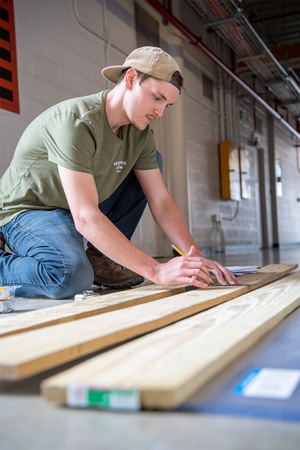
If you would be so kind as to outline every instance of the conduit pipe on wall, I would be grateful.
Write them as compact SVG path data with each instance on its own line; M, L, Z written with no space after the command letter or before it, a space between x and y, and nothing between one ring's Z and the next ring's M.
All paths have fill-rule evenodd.
M189 39L191 44L195 45L226 73L232 78L244 89L254 98L270 113L278 120L290 131L300 140L300 135L288 122L284 120L278 112L277 112L255 92L242 80L236 75L208 48L202 43L200 38L194 35L191 31L166 9L163 6L163 5L156 0L145 0L169 22L174 26L185 36Z
M224 92L221 75L221 72L219 72L218 77L218 107L220 112L220 116L219 123L220 123L219 130L219 141L227 140L225 138L225 123L224 102Z
M84 24L80 17L78 10L77 4L77 0L72 0L72 5L75 18L79 25L86 30L101 40L110 47L111 47L115 49L126 57L129 55L121 49L110 42L110 41L111 40L106 37L107 33L107 27L105 14L106 12L106 7L105 0L101 2L103 14L103 25L105 36L103 35L103 36L97 33Z

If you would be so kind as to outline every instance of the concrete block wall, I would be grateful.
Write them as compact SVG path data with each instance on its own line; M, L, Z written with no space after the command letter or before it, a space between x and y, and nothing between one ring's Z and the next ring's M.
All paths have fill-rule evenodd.
M260 246L272 247L273 243L272 209L271 204L270 175L270 166L268 150L267 121L267 117L266 113L258 109L257 110L257 116L261 123L261 128L260 132L256 132L256 136L258 139L258 143L257 148L253 147L256 152L257 159L256 176L257 174L256 183L256 190L258 201L258 219L260 235ZM264 184L264 186L260 186L259 176L258 157L260 152L263 160ZM263 214L265 216L266 224L265 224L267 236L266 237L267 242L263 242L262 231ZM260 192L264 187L263 194L265 201L265 206L261 203ZM260 207L264 209L264 211L260 211ZM248 131L248 135L252 137L252 136Z
M231 97L232 109L237 117L231 117L231 125L229 130L228 114L232 114L230 110L225 111L225 117L221 116L218 99L220 95L225 95L220 86L219 75L214 65L207 59L199 59L197 53L192 56L186 53L185 78L187 87L186 114L187 149L190 223L190 228L197 242L206 252L210 252L221 244L216 245L216 240L222 240L222 246L228 249L235 247L259 247L261 238L260 233L258 207L257 184L257 172L256 149L252 147L249 142L253 127L251 111L249 105L241 120L245 121L243 128L238 122L238 103L235 98L235 94L232 89L227 88L225 94ZM250 158L251 199L241 200L238 205L235 201L227 200L221 200L221 186L219 162L219 140L230 140L242 148L248 149ZM210 100L203 95L202 71L214 81L214 99ZM221 233L216 232L215 215L217 215L220 221ZM220 134L221 120L226 121L224 135Z
M67 98L85 95L110 87L101 75L101 68L107 65L119 64L136 45L136 39L133 0L61 0L57 1L41 0L14 0L20 99L20 116L0 109L1 158L0 163L0 176L8 166L20 136L31 120L48 107ZM183 95L185 146L182 150L186 155L187 175L187 188L189 226L196 240L201 247L209 250L214 244L212 215L221 216L221 224L225 239L226 249L261 245L261 227L260 223L257 148L252 145L253 124L251 103L246 103L243 119L235 121L236 129L232 126L228 136L221 132L222 124L219 101L220 75L215 65L197 49L179 37L172 27L164 25L158 14L143 0L136 1L159 22L160 45L168 51L174 48L174 42L182 48L182 64L186 89ZM299 172L296 167L295 149L290 134L282 132L282 125L275 126L276 156L281 157L284 185L284 197L278 201L280 239L285 244L300 242L300 203L295 200L299 195ZM220 184L218 144L221 139L235 139L237 144L249 149L251 164L251 199L240 201L238 215L232 220L225 220L235 216L236 202L222 201L220 197ZM148 212L134 238L135 243L153 256L161 256L161 237ZM267 148L266 117L264 112L259 112L264 125L260 144L266 152L265 164L268 228L272 234ZM214 80L214 101L208 99L203 95L202 72ZM164 129L171 130L170 123L163 118L160 125L159 147L163 154L169 143ZM165 160L165 179L177 179L180 187L180 171L173 173L176 167L170 164L171 153L167 152ZM225 82L226 95L231 98L233 112L238 112L239 104L238 94L231 84L229 89ZM189 13L188 9L184 9L184 15Z
M295 144L289 132L281 129L280 125L276 124L276 134L277 138L275 144L275 156L280 160L282 171L282 187L283 193L282 197L277 197L277 206L279 237L279 243L284 245L293 243L300 242L300 202L296 200L300 197L300 169L297 165L297 157Z
M192 81L193 91L193 97L189 95L189 88L187 89L186 110L187 151L188 171L189 203L189 213L191 230L197 242L202 246L210 245L210 235L212 227L211 215L219 212L218 201L220 197L220 190L218 148L218 118L216 105L208 99L203 96L202 78L198 76L194 80L190 80L190 74L185 72L187 87ZM200 67L198 74L201 74Z
M257 152L256 148L252 145L253 123L251 103L244 105L242 109L240 103L233 97L233 110L237 112L233 125L234 134L232 136L232 141L242 149L247 150L249 159L250 172L249 176L250 192L250 198L242 199L238 202L221 200L220 209L225 239L225 247L256 248L260 247L261 239L261 234L259 218L259 202L257 186L258 181ZM234 96L234 92L228 93Z
M52 105L68 98L80 96L99 91L105 87L104 79L100 74L101 64L104 58L103 45L97 38L80 27L75 19L71 0L63 0L52 2L45 0L14 0L18 71L20 103L20 115L0 110L1 130L1 148L5 149L4 158L1 151L0 174L4 172L8 166L19 138L26 127L37 115ZM95 2L88 2L91 9L91 19L101 13L101 6ZM101 25L101 15L99 21Z

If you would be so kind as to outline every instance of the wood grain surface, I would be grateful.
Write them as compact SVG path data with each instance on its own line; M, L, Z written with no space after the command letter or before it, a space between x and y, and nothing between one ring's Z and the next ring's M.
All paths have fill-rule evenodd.
M128 307L153 301L173 295L185 292L186 286L160 286L152 284L151 285L139 287L133 289L116 292L99 296L88 297L84 300L55 306L25 313L15 316L6 318L1 322L0 331L0 338L36 329L80 319ZM258 273L262 272L270 275L270 282L277 278L277 274L284 275L297 268L297 264L288 264L284 265L278 264L272 264L264 267L258 270ZM248 275L244 275L238 278L245 284L257 282L257 278ZM259 276L258 282L259 286L262 280ZM264 284L268 281L264 276ZM241 293L246 291L239 291Z
M0 378L11 380L22 379L104 348L121 342L167 325L201 311L227 301L253 289L263 285L293 269L294 265L281 265L281 271L274 274L263 273L244 275L253 286L234 287L223 289L198 289L151 302L66 323L55 325L2 338L0 342Z
M174 324L91 359L69 370L44 381L42 385L42 392L47 399L65 405L67 387L74 383L82 386L105 389L136 389L140 391L142 407L146 409L168 409L180 405L256 342L286 316L300 305L300 272L296 272L266 286Z
M153 285L144 286L132 289L115 292L98 296L90 296L83 300L41 309L6 318L1 322L0 333L0 338L11 335L49 326L76 320L136 305L153 301L162 298L181 293L185 291L185 286L160 286L152 284Z

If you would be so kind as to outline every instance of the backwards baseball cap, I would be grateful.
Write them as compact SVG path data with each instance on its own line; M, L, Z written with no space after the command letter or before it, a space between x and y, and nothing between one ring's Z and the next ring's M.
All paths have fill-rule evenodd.
M168 53L157 47L146 46L135 49L126 59L123 65L117 66L111 66L107 67L102 70L102 75L109 80L116 83L125 69L133 68L140 72L161 80L169 82L175 86L181 91L181 86L175 78L174 73L178 71L181 76L180 69L176 61Z

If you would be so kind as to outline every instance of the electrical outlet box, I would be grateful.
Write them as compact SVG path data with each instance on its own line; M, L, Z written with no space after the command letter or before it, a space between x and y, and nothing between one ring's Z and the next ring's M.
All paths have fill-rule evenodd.
M219 223L221 222L221 218L219 214L213 214L211 217L213 222L215 223Z

